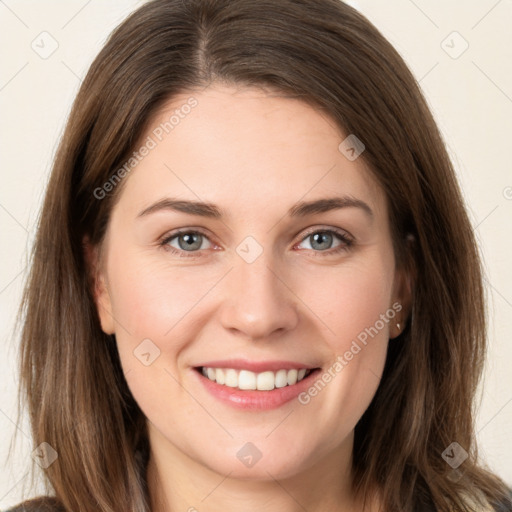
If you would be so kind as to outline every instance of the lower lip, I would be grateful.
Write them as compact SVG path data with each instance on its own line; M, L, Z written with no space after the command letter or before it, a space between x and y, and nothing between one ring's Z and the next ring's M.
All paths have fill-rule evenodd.
M306 390L312 383L321 369L314 370L305 378L293 385L288 385L281 388L276 388L270 391L244 390L219 384L203 376L201 372L194 368L193 372L197 377L209 393L219 400L227 404L236 408L248 410L268 410L278 408L297 397L302 392Z

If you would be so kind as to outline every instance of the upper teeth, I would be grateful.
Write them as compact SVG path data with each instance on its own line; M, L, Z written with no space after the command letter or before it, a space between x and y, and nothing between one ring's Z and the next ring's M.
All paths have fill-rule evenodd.
M256 373L247 370L225 369L206 367L202 367L202 374L209 379L223 385L231 387L236 387L242 390L270 390L296 384L306 376L307 368L289 370L283 369L276 372L271 371L267 371L260 373Z

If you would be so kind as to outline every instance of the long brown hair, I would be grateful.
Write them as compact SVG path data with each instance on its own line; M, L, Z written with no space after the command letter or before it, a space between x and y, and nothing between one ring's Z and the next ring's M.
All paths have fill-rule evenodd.
M480 257L455 174L438 130L417 83L398 53L370 22L352 8L336 0L152 0L130 15L112 34L90 68L75 101L54 164L41 213L30 272L22 304L21 377L20 399L27 401L35 446L45 442L55 449L59 458L44 471L57 499L68 512L144 511L149 509L144 470L149 449L144 417L124 381L114 337L101 331L83 251L83 238L100 247L115 199L122 189L122 183L100 200L94 192L104 185L131 155L154 113L175 94L206 87L214 82L262 87L310 102L330 115L344 134L354 134L365 143L363 157L387 196L397 262L414 274L413 310L401 335L390 346L383 378L373 401L356 427L353 464L353 490L366 494L377 488L382 492L385 510L411 512L420 504L432 502L440 512L473 510L465 499L484 497L492 504L507 500L505 483L478 464L473 421L474 398L482 370L486 341L485 307ZM452 470L441 454L455 441L470 454L457 471Z

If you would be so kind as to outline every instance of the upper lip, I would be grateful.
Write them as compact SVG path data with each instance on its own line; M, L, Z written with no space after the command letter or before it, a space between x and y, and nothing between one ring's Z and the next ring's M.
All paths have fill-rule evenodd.
M223 368L229 368L243 370L248 370L256 373L260 373L266 371L277 371L281 369L302 369L300 368L312 369L317 368L317 366L305 364L300 362L280 360L254 361L251 361L243 359L228 359L226 360L218 360L205 362L196 366L200 367Z

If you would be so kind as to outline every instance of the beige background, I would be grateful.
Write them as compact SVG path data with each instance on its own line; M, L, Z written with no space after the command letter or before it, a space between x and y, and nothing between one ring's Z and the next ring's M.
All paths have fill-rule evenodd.
M375 24L400 52L420 82L443 133L458 172L487 269L486 282L489 296L490 352L477 425L482 458L511 485L512 483L512 345L510 335L512 328L512 246L510 222L512 217L512 167L510 153L512 142L512 0L472 0L463 2L455 0L361 0L352 3ZM3 356L0 360L0 508L5 508L21 500L32 449L25 418L17 424L15 394L17 382L16 365L17 338L12 328L26 270L26 251L33 237L33 229L58 139L81 79L110 32L141 1L84 0L60 1L5 1L0 2L0 42L3 52L0 68L0 106L2 123L0 129L0 216L2 251L0 274L1 345ZM6 461L11 438L18 428L18 441L12 460ZM57 46L51 55L44 54Z

